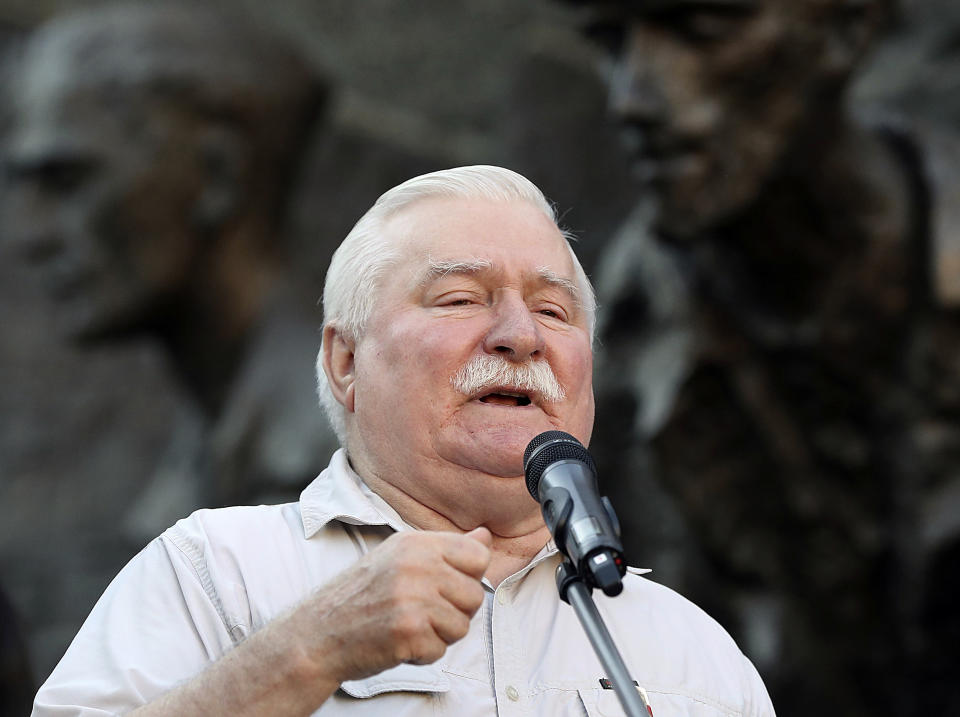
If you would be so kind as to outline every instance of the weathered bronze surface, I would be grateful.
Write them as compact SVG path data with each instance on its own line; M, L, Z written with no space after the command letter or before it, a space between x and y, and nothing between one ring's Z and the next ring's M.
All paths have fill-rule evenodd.
M166 460L129 523L146 536L187 509L277 497L293 498L320 469L333 443L309 390L317 344L316 317L287 285L280 221L303 146L327 89L291 51L229 18L193 6L164 3L95 9L54 20L31 36L13 89L16 112L8 143L10 231L55 303L58 328L68 337L88 345L148 334L159 342L199 408L200 420L179 430Z
M825 710L846 715L878 714L895 705L900 714L929 714L951 710L958 618L943 596L957 593L956 577L947 568L960 547L955 459L960 449L960 393L957 250L960 243L957 205L960 153L956 139L910 123L909 118L854 117L844 102L848 79L890 16L885 2L764 0L708 3L671 1L591 3L588 31L612 51L611 107L625 129L628 149L647 188L646 199L605 252L598 277L603 317L596 451L610 491L635 509L629 530L635 560L645 563L669 554L664 577L726 622L759 665L784 716Z

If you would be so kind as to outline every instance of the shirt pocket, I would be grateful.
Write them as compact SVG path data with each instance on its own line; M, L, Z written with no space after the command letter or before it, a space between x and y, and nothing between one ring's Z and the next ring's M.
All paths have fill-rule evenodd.
M349 710L350 715L377 717L384 715L391 717L435 717L439 696L451 690L449 680L437 665L414 665L402 664L363 680L345 681L334 695L315 715L325 717L328 713L332 715L343 714L342 710Z
M677 692L648 692L647 697L653 717L730 717L741 714L740 712L708 701L689 694L684 694ZM625 717L626 714L614 689L590 688L577 690L587 717Z
M626 714L615 691L611 689L590 688L586 689L577 689L586 714L590 717L625 717Z

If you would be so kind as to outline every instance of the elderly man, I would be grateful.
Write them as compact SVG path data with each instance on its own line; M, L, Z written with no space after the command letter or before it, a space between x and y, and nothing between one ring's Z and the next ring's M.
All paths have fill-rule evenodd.
M594 310L591 288L540 190L515 173L495 167L465 167L417 177L385 193L356 225L332 259L324 293L325 318L319 375L322 401L344 444L327 467L294 504L199 511L152 542L112 583L36 700L35 715L59 714L63 706L93 716L145 706L134 714L589 715L617 713L616 696L598 681L605 676L570 608L558 600L553 574L559 558L538 509L524 485L521 456L528 441L543 430L561 429L587 443L593 424L591 336ZM634 679L645 689L655 714L773 715L757 672L718 625L697 608L667 589L628 573L622 596L598 601Z

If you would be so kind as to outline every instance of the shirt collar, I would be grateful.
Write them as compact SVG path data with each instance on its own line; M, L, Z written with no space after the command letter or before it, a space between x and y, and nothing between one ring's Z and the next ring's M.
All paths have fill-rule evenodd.
M341 447L333 455L327 468L301 493L300 508L305 538L309 539L331 521L336 520L356 525L387 525L398 531L413 530L390 505L368 487L350 465L345 450ZM526 572L537 564L559 552L552 537L539 552L521 572ZM632 568L628 571L638 574L648 573L649 569Z
M327 468L303 490L300 497L300 508L305 538L309 539L331 521L336 520L357 525L387 525L398 531L412 529L387 502L367 487L349 464L345 451L342 447L334 453Z

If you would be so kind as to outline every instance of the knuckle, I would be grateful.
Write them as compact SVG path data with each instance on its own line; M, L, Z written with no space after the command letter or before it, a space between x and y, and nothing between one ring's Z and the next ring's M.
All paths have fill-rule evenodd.
M421 540L422 534L416 531L407 530L395 533L392 537L397 546L402 547L405 551L417 545Z
M475 612L481 607L485 598L485 591L480 583L473 583L468 589L468 593L466 597L466 603L472 614Z
M455 623L452 627L451 634L452 639L448 641L448 645L463 638L468 634L470 625L470 619L461 614L458 618L455 618Z
M398 641L404 642L417 641L429 626L425 616L418 612L413 610L403 610L395 619L392 624L391 631L393 637Z
M398 662L403 662L415 664L428 664L434 662L439 659L445 654L446 646L443 642L435 637L427 637L425 636L418 640L409 642L403 645L398 651L397 658Z
M463 571L472 573L486 568L490 554L487 548L474 540L458 535L451 535L451 543L447 548L447 556Z
M397 533L387 540L395 540L389 553L387 564L394 569L402 572L413 571L422 571L424 566L435 560L433 544L428 535L410 531Z
M387 538L382 545L384 547L389 547L390 559L395 561L400 560L405 560L417 553L420 534L413 531L401 531L394 534Z
M470 545L467 548L467 552L466 556L472 567L479 569L485 569L489 562L491 554L489 549L485 546L473 540L469 540Z
M424 640L418 647L418 655L424 664L434 662L442 657L445 653L446 649L446 645L443 641L436 639Z

